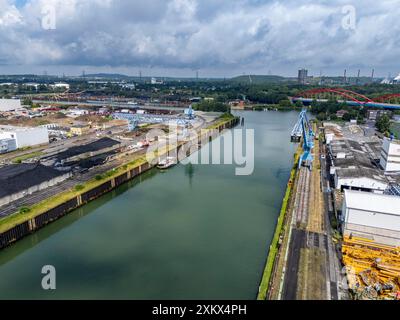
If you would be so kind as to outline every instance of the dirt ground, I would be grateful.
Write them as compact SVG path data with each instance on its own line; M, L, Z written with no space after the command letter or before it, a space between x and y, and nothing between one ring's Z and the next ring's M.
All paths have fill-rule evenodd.
M324 221L323 202L323 198L321 190L321 168L319 156L319 143L315 143L313 169L311 177L310 192L309 211L308 220L307 231L321 233L324 231Z

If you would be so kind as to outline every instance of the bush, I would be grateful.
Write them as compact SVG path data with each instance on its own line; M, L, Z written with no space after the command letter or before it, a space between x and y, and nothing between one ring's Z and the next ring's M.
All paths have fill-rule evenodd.
M98 182L99 181L103 179L103 176L101 175L96 175L95 178Z
M390 125L391 127L390 118L386 115L384 115L380 117L379 118L376 122L376 127L380 133L385 133L389 131L390 131Z
M322 112L321 112L317 114L317 117L316 115L317 120L321 121L325 121L327 118L326 113Z
M229 112L230 108L229 105L220 102L210 101L203 101L194 105L194 109L196 110L208 112Z
M82 185L76 185L74 189L76 190L74 191L80 191L84 189L85 187Z
M21 207L19 211L20 214L25 214L30 212L31 210L31 208L27 207Z
M278 104L279 104L279 107L285 108L289 108L292 107L292 103L287 99L283 99L285 100L280 100Z

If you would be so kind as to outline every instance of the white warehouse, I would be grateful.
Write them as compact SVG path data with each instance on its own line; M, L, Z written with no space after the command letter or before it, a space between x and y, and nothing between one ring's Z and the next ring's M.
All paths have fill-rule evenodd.
M347 236L362 237L376 242L376 243L399 247L400 245L400 196L384 195L349 190L345 190L345 195L343 204L342 219L343 234Z
M392 140L385 138L384 140L382 149L381 154L380 164L385 171L386 172L400 172L400 141L396 140Z
M338 190L342 190L349 189L374 193L383 194L385 190L390 186L384 175L380 174L377 170L373 169L361 168L347 168L345 169L336 169L334 173L335 185Z
M38 145L45 144L49 144L49 138L48 129L44 127L22 127L4 126L0 126L0 140L5 139L14 139L16 142L16 149Z
M0 99L0 112L5 112L14 111L22 108L21 101L20 99Z

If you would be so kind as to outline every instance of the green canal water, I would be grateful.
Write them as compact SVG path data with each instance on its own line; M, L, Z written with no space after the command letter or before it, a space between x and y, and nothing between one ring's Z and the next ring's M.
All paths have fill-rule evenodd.
M235 176L235 165L207 165L177 166L163 174L154 170L89 204L0 252L0 299L255 299L292 164L295 146L290 143L290 132L297 119L298 113L262 112L237 112L246 119L245 128L255 129L255 170L252 176ZM44 291L41 286L42 277L41 270L44 265L53 265L56 269L56 291Z

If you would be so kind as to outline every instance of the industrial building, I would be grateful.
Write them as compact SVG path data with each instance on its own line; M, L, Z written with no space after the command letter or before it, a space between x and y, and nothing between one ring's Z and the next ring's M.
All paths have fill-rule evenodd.
M16 165L11 165L0 168L0 206L8 204L25 196L33 193L37 191L42 190L55 185L67 179L71 176L71 172L62 172L52 168L50 168L40 164L18 164Z
M0 112L8 112L17 110L21 108L22 108L21 101L20 99L0 99Z
M331 167L330 172L334 180L336 189L341 190L348 189L352 189L378 193L382 193L389 187L389 182L383 171L378 168L376 164L379 160L380 154L380 142L360 142L353 140L342 139L340 140L331 140L328 148Z
M152 79L151 77L151 84L154 85L162 85L164 82L163 81L153 77Z
M109 156L113 154L117 150L121 147L121 142L106 137L90 143L89 144L72 147L62 152L59 152L53 155L43 158L44 163L47 165L65 166L67 167L80 166L81 163L95 157L94 161L97 163L100 155L105 154L104 160Z
M49 143L49 138L48 129L45 127L24 127L4 126L0 126L0 140L11 140L9 139L15 140L15 145L16 149Z
M16 140L14 139L0 139L0 154L14 151L17 149L16 144Z
M375 121L377 120L384 115L386 115L390 117L392 117L392 112L389 110L368 110L367 114L367 118L370 120Z
M391 195L381 195L351 190L345 190L345 194L343 203L342 220L342 226L344 237L354 237L368 239L376 243L381 244L398 247L400 246L400 197Z
M324 124L325 136L327 144L328 156L330 167L330 173L336 189L340 191L348 189L370 192L379 194L383 194L391 185L400 183L400 168L393 167L393 162L389 163L388 168L393 171L386 171L382 170L386 162L382 162L386 153L393 154L396 147L391 146L389 151L389 142L384 141L382 146L382 140L372 134L367 136L364 131L352 125L342 127L335 124Z
M75 125L70 128L70 130L71 134L80 136L86 134L90 131L90 126L88 125Z
M386 173L395 172L400 172L400 141L385 138L383 142L383 147L382 147L380 163L381 167L383 168Z
M85 109L73 108L75 109L72 109L67 112L67 116L74 118L87 115L89 114L89 111Z
M300 69L298 72L298 80L299 84L303 84L303 85L307 83L308 77L308 70L306 69Z
M68 90L70 89L70 85L66 83L56 83L49 86L55 89L64 89Z
M335 180L335 185L337 189L342 190L349 189L383 194L389 186L389 184L385 177L379 174L379 171L373 169L359 168L355 168L353 169L340 169L336 170L334 178Z

